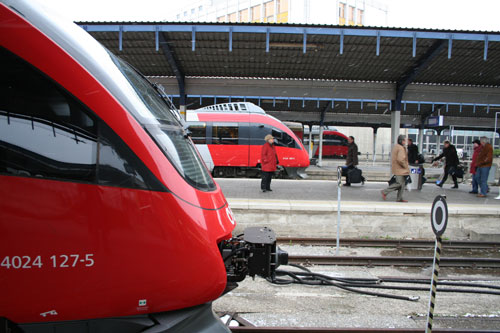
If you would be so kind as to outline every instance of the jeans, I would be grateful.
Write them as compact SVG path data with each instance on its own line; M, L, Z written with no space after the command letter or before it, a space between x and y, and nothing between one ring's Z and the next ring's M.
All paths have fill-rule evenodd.
M477 193L478 193L478 187L479 183L478 178L479 178L479 174L476 169L476 171L472 177L472 192Z
M483 195L487 195L488 188L487 181L489 174L490 168L492 167L478 167L476 170L476 174L478 174L478 182L480 189L480 193Z

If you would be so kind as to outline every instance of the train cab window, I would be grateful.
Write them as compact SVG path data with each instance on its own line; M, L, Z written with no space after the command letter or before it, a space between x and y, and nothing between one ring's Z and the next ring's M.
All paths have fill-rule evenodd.
M187 135L179 118L177 117L178 113L167 104L153 88L150 82L143 76L122 60L111 53L108 54L128 80L138 96L143 102L145 107L140 114L136 113L134 115L179 173L190 185L200 190L207 191L212 191L216 189L216 186L194 145ZM143 112L146 116L142 116Z
M164 188L123 141L101 120L72 95L30 65L4 49L0 47L0 172L17 176L58 179L83 182L97 183L114 186L160 190Z
M98 181L99 185L115 186L128 188L145 189L160 191L164 191L165 188L132 151L120 138L112 129L103 122L99 123L99 149L98 154L99 158L98 169Z
M207 129L206 123L190 123L189 128L188 128L191 133L191 138L194 144L206 144L206 127Z
M245 104L239 104L241 110L243 111L247 111L247 108Z
M96 176L97 123L90 115L82 111L80 106L60 89L37 71L16 56L0 47L0 173L18 176L45 178L54 178L81 181L94 181Z
M223 145L238 145L239 129L237 123L214 123L212 126L212 144Z
M296 146L295 140L288 134L274 128L272 130L272 135L275 139L275 145L278 146L294 148L298 148Z

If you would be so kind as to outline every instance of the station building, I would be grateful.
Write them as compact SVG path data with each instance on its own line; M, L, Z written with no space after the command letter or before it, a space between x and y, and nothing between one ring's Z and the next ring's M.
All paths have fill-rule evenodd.
M388 7L381 1L369 0L250 0L197 0L187 4L182 10L174 15L171 19L180 22L213 22L236 23L269 23L320 24L358 26L379 26L387 24Z

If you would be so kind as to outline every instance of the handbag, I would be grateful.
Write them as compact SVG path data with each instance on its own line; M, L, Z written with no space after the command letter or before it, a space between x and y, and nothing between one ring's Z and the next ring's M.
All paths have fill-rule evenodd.
M397 176L393 175L388 182L389 186L393 184L394 183L396 183L396 177ZM412 181L410 176L405 176L405 185L407 185L411 183L412 183Z

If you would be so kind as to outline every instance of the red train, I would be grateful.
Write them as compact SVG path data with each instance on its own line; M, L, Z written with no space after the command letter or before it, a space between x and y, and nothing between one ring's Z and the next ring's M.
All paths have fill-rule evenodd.
M211 311L211 302L247 275L273 276L273 269L287 257L277 249L271 231L262 228L248 229L243 237L231 238L235 221L220 188L212 179L176 112L171 109L143 76L104 48L83 30L72 23L60 20L32 1L3 0L0 4L0 282L0 327L23 332L166 332L171 330L191 332L204 330L227 331ZM259 239L264 234L267 241Z
M275 143L279 161L284 170L284 177L305 177L305 170L309 165L309 157L302 143L292 131L279 120L265 113L263 109L249 102L235 102L208 106L194 111L188 111L187 118L193 141L196 145L209 169L217 176L233 177L238 176L254 176L259 174L261 151L262 146L265 142L264 137L268 134L272 134L275 138Z
M347 155L348 147L347 136L335 130L323 130L323 140L322 157L338 157L343 158ZM317 157L319 156L319 130L313 131L312 138L313 144L313 148L314 156ZM307 132L304 136L304 142L305 146L309 146L309 137Z

